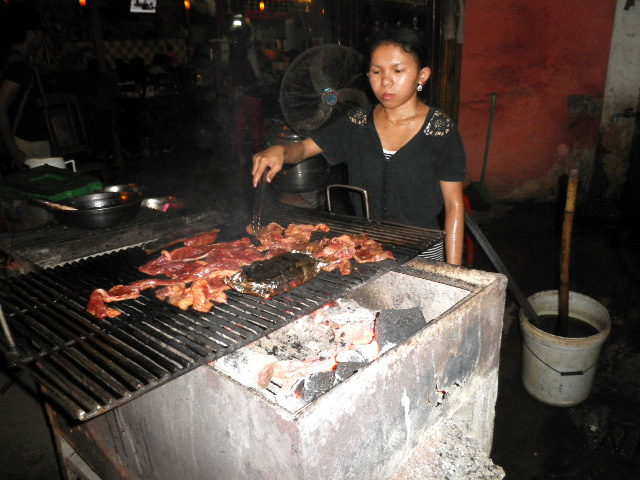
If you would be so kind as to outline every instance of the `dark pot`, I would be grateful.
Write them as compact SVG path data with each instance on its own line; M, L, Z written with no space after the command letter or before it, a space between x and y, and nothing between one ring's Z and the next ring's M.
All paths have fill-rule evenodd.
M79 210L55 210L59 221L66 226L91 229L109 227L133 219L139 211L141 205L142 197L138 194L127 192L105 192L76 197L66 200L65 203Z
M274 177L272 184L276 190L282 193L300 193L311 192L325 189L328 183L329 173L328 165L323 156L315 156L295 165L284 165L283 169ZM303 140L282 121L274 120L274 126L267 133L264 139L266 147L274 145L291 143Z
M327 184L329 171L327 162L322 156L315 156L294 165L285 165L281 171L275 176L272 183L275 189L281 192L290 193L297 193L310 192L320 190L324 190Z

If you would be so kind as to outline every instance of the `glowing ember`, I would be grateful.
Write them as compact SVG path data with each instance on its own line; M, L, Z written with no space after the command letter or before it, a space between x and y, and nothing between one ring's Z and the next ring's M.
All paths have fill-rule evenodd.
M329 303L269 335L217 361L214 366L242 384L260 391L269 398L275 393L275 400L284 407L292 411L299 409L372 362L395 345L414 333L426 324L419 308L374 311L363 307L353 300L341 299Z

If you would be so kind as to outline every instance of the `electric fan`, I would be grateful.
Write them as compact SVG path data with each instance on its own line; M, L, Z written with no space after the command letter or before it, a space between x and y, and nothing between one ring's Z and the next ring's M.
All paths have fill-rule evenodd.
M344 46L333 44L325 44L308 49L295 58L284 74L280 90L280 105L287 124L300 136L307 137L314 131L338 118L353 107L366 105L369 101L364 91L365 85L362 55L355 50Z

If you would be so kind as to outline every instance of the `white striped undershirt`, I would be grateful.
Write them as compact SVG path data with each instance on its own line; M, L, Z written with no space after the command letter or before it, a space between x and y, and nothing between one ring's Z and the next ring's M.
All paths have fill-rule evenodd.
M436 261L444 261L444 242L440 241L434 245L426 251L419 254L420 257ZM390 151L383 148L383 154L387 162L397 151Z
M387 161L397 152L395 151L390 151L383 148L383 153L384 157Z

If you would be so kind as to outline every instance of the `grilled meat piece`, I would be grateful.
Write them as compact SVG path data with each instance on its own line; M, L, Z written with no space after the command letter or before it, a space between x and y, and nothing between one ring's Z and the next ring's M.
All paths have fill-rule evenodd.
M265 298L280 294L315 277L319 272L321 264L308 254L287 252L264 261L260 261L244 268L239 272L224 280L227 284L240 293L251 294Z
M351 258L360 263L393 259L393 255L376 242L363 235L343 235L331 239L327 238L311 241L312 232L328 232L330 228L323 224L311 225L290 224L286 229L273 222L261 229L259 237L261 246L257 247L246 237L231 242L215 243L218 231L214 230L197 235L184 241L184 246L165 251L157 258L138 268L141 272L152 276L163 275L167 278L149 278L137 281L129 285L116 285L109 290L97 289L90 296L87 311L98 318L113 317L120 315L120 310L107 307L107 303L138 298L141 291L150 288L163 287L156 292L156 297L182 309L192 308L198 311L207 312L217 303L225 303L227 299L226 290L233 288L239 292L253 294L266 298L283 292L316 276L319 270L330 271L338 269L343 276L351 272ZM247 233L253 233L249 225Z
M214 229L208 232L204 232L187 239L183 242L185 246L189 247L193 247L207 245L214 243L217 238L217 234L221 231L218 229Z

